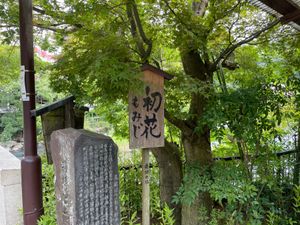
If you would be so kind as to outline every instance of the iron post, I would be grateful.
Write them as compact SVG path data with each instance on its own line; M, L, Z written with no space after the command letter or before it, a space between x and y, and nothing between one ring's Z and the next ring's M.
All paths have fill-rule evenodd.
M24 93L22 94L23 104L23 119L24 127L23 131L24 135L24 157L21 162L22 178L23 217L24 221L24 225L36 225L39 218L43 213L42 190L41 160L37 153L36 124L36 118L31 116L31 110L35 110L35 90L34 67L33 37L32 4L32 0L19 0L20 39L21 57L21 66L24 77L22 85Z

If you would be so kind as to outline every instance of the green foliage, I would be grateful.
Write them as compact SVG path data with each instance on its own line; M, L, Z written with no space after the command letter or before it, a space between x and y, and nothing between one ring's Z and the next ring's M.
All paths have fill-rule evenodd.
M45 68L36 75L36 89L37 95L43 99L45 101L49 103L59 100L65 97L64 95L57 93L54 89L50 87L50 83L49 76L50 78L50 73L46 66ZM39 106L39 102L37 102L38 107Z
M290 91L292 91L294 94L294 103L298 110L300 107L300 89L300 71L297 71L288 78L287 83L289 87ZM300 118L299 114L299 109L297 113L297 110L296 113L296 118Z
M160 225L174 225L175 223L175 221L173 213L173 209L172 209L166 204L164 204L164 207L162 209L158 210L158 214L161 215L159 218L161 222L160 221Z
M142 172L140 168L134 168L135 166L140 164L141 155L139 154L134 154L131 158L123 162L120 162L119 167L126 166L130 167L131 165L133 168L126 170L120 170L120 194L121 208L121 212L123 216L130 216L141 209L141 205L142 201L141 199L142 187L141 182Z
M226 213L224 211L216 209L213 209L211 215L211 220L209 221L209 225L218 225L221 223L218 221L224 221L226 217Z
M0 135L0 141L4 142L12 140L16 135L20 135L22 132L22 116L20 112L14 112L12 113L6 114L0 118L0 125L3 129L3 130Z
M203 131L211 129L212 138L208 137L203 140L212 142L214 156L241 155L242 163L224 166L220 162L211 168L204 168L200 165L187 165L184 171L183 185L173 200L178 203L191 204L200 192L209 192L212 198L224 208L221 218L217 218L217 211L212 211L211 225L223 218L225 224L260 224L268 214L270 223L286 224L293 223L286 218L293 215L286 209L292 198L288 193L290 179L277 177L274 171L278 170L279 162L273 159L272 153L284 150L286 146L293 148L290 137L294 134L300 117L299 110L299 69L300 49L299 35L287 27L275 27L254 40L253 45L247 45L222 56L219 64L214 68L215 61L227 49L247 42L241 42L274 19L250 5L248 1L230 0L210 0L203 16L196 15L193 6L194 1L174 0L170 1L148 0L135 0L145 34L152 41L153 49L148 62L157 65L175 75L174 79L166 84L166 108L175 120L191 129L192 136L203 137ZM95 105L95 112L112 125L117 136L128 138L127 95L130 90L137 90L142 88L139 69L142 56L138 46L145 47L134 34L142 35L131 27L124 2L119 0L104 1L56 1L36 0L34 5L43 11L34 15L34 24L38 27L48 28L57 32L37 36L36 43L49 50L53 50L57 47L62 50L57 62L51 68L51 83L54 89L63 93L74 93L79 103ZM121 183L122 188L130 193L130 198L121 192L122 202L128 206L121 209L132 222L138 217L140 208L139 186L140 171L135 172L121 172L121 180L128 175L130 183ZM9 0L0 2L0 23L8 26L0 30L1 41L13 43L17 34L18 14L17 1ZM13 66L19 64L15 56L12 62L13 67L8 66L5 47L0 49L0 71L8 71L11 77L17 78L18 68ZM168 126L168 139L179 144L184 128L170 120L173 124ZM154 189L153 205L158 209L158 183L155 179L152 184ZM15 132L13 121L4 119L5 126L8 131L6 137ZM237 66L232 70L226 70L226 60ZM56 98L50 95L49 89L45 88L45 99ZM48 82L47 78L37 87L43 89ZM208 147L202 154L210 154ZM0 75L1 81L7 83L6 79ZM182 152L193 151L187 148ZM196 73L190 70L195 67ZM290 161L288 167L293 168ZM191 57L188 61L185 56Z
M204 192L208 191L212 183L209 173L207 170L203 170L200 166L195 164L196 165L187 165L185 170L185 175L183 179L183 184L180 188L176 195L174 197L172 201L177 204L181 202L181 203L185 204L190 205L194 202L200 191Z
M3 142L11 140L17 135L20 135L22 132L22 122L21 103L19 99L20 98L19 91L18 83L14 82L10 82L9 84L3 85L0 86L0 106L3 110L7 110L7 113L3 114L0 118L0 124L1 130L0 137L0 141L4 141Z
M17 2L13 0L10 0L6 1L1 1L0 4L0 22L2 27L3 24L4 25L4 29L1 27L0 30L0 45L1 43L2 42L8 44L13 44L15 40L15 37L18 33L18 29L17 31L16 26L18 23L18 16L19 10Z
M0 125L1 129L0 138L1 141L8 141L12 139L14 135L19 134L22 130L22 121L21 108L19 82L18 78L20 65L19 63L18 48L4 45L0 45L0 72L1 70L0 79L0 106L2 110L6 110L8 112L0 117Z
M95 131L93 132L104 134L110 136L112 135L114 130L113 129L112 125L106 121L104 116L100 114L96 114L95 111L96 110L90 109L88 113L87 111L85 114L85 121L84 128L88 130ZM102 116L97 116L100 115Z
M212 173L208 173L207 171L201 171L200 167L194 166L189 166L185 174L186 174L183 180L183 184L179 190L176 196L174 196L173 201L178 204L180 201L184 204L191 204L195 199L200 191L205 192L210 192L211 195L218 204L223 205L222 201L225 199L230 204L243 204L252 200L257 194L257 188L247 180L247 177L245 176L245 172L242 165L227 162L225 163L219 162L212 168ZM215 178L212 181L211 176Z
M4 141L3 142L12 140L16 136L22 134L22 129L23 125L22 118L22 104L20 100L20 95L19 70L20 66L19 55L19 48L5 45L0 45L0 72L1 70L0 79L0 105L1 109L8 111L0 117L0 141ZM48 82L49 74L44 72L47 64L37 59L36 62L36 70L39 72L36 74L37 80L37 93L39 96L43 96L44 100L53 101L53 99L57 98L58 94L51 89ZM43 73L43 76L39 75Z
M135 214L134 218L140 214L142 206L142 169L139 165L141 164L141 154L136 152L132 154L130 158L120 158L119 166L120 178L120 192L121 214L124 222L131 218ZM164 213L161 210L159 194L159 176L158 167L154 166L151 170L150 182L151 196L150 200L151 208L151 217L157 217L157 212ZM151 161L153 162L153 158Z
M254 144L261 139L261 136L264 131L273 131L270 133L276 136L276 124L280 125L282 118L281 108L286 104L287 100L284 94L285 88L280 84L273 83L265 84L260 84L258 83L254 86L247 88L240 88L237 90L233 90L229 93L223 93L217 96L216 100L211 102L213 104L211 108L207 110L207 113L201 121L199 121L199 129L201 129L202 125L208 123L214 129L217 139L220 140L224 137L226 127L229 128L236 138L246 140L250 143Z
M42 181L43 187L43 197L44 211L44 215L42 215L38 223L40 225L56 225L56 204L55 191L54 180L55 174L53 165L49 165L47 162L46 155L42 156L42 171L43 177Z
M0 72L1 70L0 79L0 84L1 86L6 84L12 81L13 80L17 80L19 75L20 62L19 58L19 49L13 46L1 45L0 46Z
M96 104L96 106L95 111L97 115L99 115L104 119L102 120L107 122L112 126L113 136L116 137L124 139L128 139L129 135L128 124L128 115L127 106L128 108L127 102L126 102L122 100L116 100L113 105L106 102L100 102ZM111 110L106 110L109 108Z
M210 192L213 198L222 206L222 200L226 199L229 204L244 204L253 200L257 195L257 188L248 180L245 172L242 165L237 163L225 162L227 163L221 162L217 162L213 169L213 173L214 181L210 188Z
M132 225L140 225L140 223L137 223L138 219L137 216L137 212L134 212L129 219L130 220L128 220L125 222L122 221L121 224Z
M279 224L286 225L293 225L297 224L297 221L293 219L286 215L279 215L273 212L268 212L267 219L268 225L275 225Z
M300 186L295 186L294 191L295 195L294 200L294 209L296 213L300 215Z
M229 218L229 217L224 211L216 209L212 209L211 215L209 220L206 208L202 206L201 206L198 212L198 218L199 222L210 225L215 225L224 224L229 225L234 224L231 220L231 219L228 219L227 223L226 221L226 216Z
M183 181L183 184L177 193L173 198L173 202L177 204L192 204L198 195L200 191L205 192L209 192L214 202L214 208L209 218L205 207L200 207L198 214L199 219L202 223L214 225L219 224L221 220L223 224L250 224L252 225L261 224L268 219L269 224L296 224L299 212L299 187L294 187L294 193L288 184L278 184L273 178L267 181L264 176L256 178L255 182L248 179L242 163L230 162L217 162L212 169L212 173L208 174L194 166L189 166Z
M140 85L135 84L142 84L139 80L138 66L130 61L130 55L124 39L121 34L114 33L113 27L107 26L107 24L99 24L102 30L103 34L96 32L88 35L84 32L79 32L72 35L64 46L64 53L55 65L52 71L51 82L52 86L57 90L74 94L80 100L84 100L91 103L98 103L100 96L103 104L108 101L113 102L118 99L127 97L127 93L132 89L137 89Z

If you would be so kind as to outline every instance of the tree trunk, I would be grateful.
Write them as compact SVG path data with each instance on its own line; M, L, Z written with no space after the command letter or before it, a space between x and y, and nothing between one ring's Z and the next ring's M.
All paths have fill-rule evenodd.
M181 225L181 205L176 205L171 203L173 197L178 190L181 184L182 180L182 164L179 153L179 150L176 145L172 143L166 142L165 147L161 148L153 149L152 152L156 159L158 163L160 176L160 198L162 204L166 203L169 207L174 209L173 214L176 221L175 225Z
M187 163L200 165L200 168L207 169L211 166L213 161L211 152L209 130L207 130L202 136L195 135L192 137L182 137L185 151L186 159ZM190 205L182 205L182 225L202 225L207 224L207 220L203 218L199 218L199 214L200 208L205 209L206 213L206 217L209 218L213 206L213 202L210 197L209 193L206 192L202 193L197 193L199 194L195 201Z
M187 123L193 131L193 135L182 133L182 141L185 151L186 163L200 166L201 171L207 169L212 166L213 162L210 141L210 129L205 125L201 128L201 132L196 132L195 129L197 126L199 119L201 119L204 113L205 108L207 105L207 98L196 92L191 95L190 112L191 117ZM197 50L191 50L181 49L181 57L185 73L195 79L201 84L206 85L208 92L209 90L209 85L212 84L212 74L209 70L209 63L202 60ZM182 225L202 225L207 224L207 220L199 218L199 212L200 208L206 209L207 217L208 219L213 206L213 202L208 192L203 193L198 193L197 199L190 205L182 205Z

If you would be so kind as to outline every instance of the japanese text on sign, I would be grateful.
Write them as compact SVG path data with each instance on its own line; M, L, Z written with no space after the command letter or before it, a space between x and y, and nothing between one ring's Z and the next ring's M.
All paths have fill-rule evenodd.
M130 136L130 149L141 148L151 148L160 147L164 146L164 83L164 78L150 71L145 71L143 80L145 84L144 91L135 93L131 92L129 94L129 114Z
M145 112L143 116L139 111L133 111L130 119L132 120L133 128L133 134L135 138L144 137L147 139L150 136L154 138L158 138L162 135L158 128L157 123L157 114L162 104L162 94L159 92L151 92L151 88L147 85L145 91L146 92L146 96L142 98L142 102L139 102L139 98L136 96L133 97L132 102L133 110L137 110L139 107L141 103L142 105L143 111Z

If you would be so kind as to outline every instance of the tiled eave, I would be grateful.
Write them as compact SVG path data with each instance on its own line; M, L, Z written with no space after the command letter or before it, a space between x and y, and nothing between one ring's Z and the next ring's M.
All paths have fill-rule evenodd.
M249 0L250 3L273 15L279 18L281 18L283 23L288 23L295 28L300 31L300 0Z

